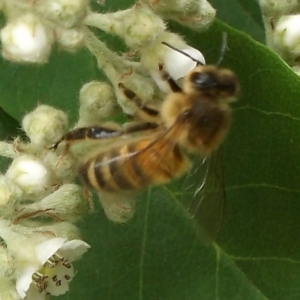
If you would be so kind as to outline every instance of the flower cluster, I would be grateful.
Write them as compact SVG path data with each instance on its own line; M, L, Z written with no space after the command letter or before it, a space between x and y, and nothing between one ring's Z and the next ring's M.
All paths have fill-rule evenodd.
M26 143L18 138L12 143L0 142L0 154L13 160L6 172L0 176L0 263L1 267L0 278L0 294L3 299L44 299L48 295L60 295L66 292L75 273L72 265L73 261L79 258L90 246L80 239L80 234L75 224L87 210L88 206L80 187L71 181L74 177L73 162L71 157L64 159L58 166L59 156L48 148L63 135L67 127L67 117L63 112L45 105L41 105L24 117L22 126L29 139Z
M31 1L23 0L19 1L13 0L2 1L1 8L8 19L8 23L1 31L1 40L3 45L2 52L4 57L10 60L18 62L29 62L42 63L47 61L53 44L56 41L63 49L71 51L78 49L83 43L83 34L81 26L81 22L87 13L88 7L88 0L55 0Z
M88 0L1 0L0 9L5 15L7 22L0 32L3 57L13 62L26 63L46 63L56 42L62 50L74 51L84 46L94 55L100 68L104 71L110 83L95 81L84 84L79 93L80 103L79 118L75 128L97 125L123 110L127 115L135 116L138 108L129 101L123 87L127 87L138 95L143 103L160 104L169 88L159 71L161 67L175 80L182 78L198 64L205 64L205 59L200 51L188 45L182 37L168 30L165 20L172 19L184 25L199 29L205 28L211 24L216 12L206 0L140 0L132 7L125 10L104 14L93 11ZM43 299L49 295L57 296L65 293L68 289L68 285L75 273L71 263L80 257L90 246L79 239L80 235L75 223L87 212L88 205L81 187L74 183L76 159L89 149L70 147L58 147L58 151L51 150L69 129L66 113L45 105L40 105L22 119L22 127L29 140L24 141L18 138L13 142L0 142L0 155L13 160L7 170L0 175L0 299ZM122 223L133 217L135 204L133 199L125 194L121 200L113 196L100 194L100 200L107 218L115 222ZM128 48L128 52L121 55L114 52L94 34L91 28L96 28L123 39Z
M275 0L261 0L259 1L262 12L266 35L266 42L269 47L275 51L300 75L300 67L299 63L300 53L300 7L298 1L294 0L285 1Z

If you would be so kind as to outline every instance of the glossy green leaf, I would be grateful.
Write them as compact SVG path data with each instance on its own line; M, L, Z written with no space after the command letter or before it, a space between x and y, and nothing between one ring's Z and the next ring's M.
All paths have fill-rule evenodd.
M247 35L216 21L207 32L199 34L170 23L171 29L184 35L190 43L202 50L209 62L216 63L219 54L222 32L227 32L229 50L221 64L235 71L240 80L241 90L239 101L234 106L234 120L231 132L223 148L226 189L226 206L223 226L216 242L206 247L197 233L193 224L179 205L180 191L174 192L172 186L149 189L139 196L136 217L126 225L116 225L107 220L100 205L97 205L97 213L86 216L79 225L85 239L93 247L76 266L78 273L72 283L70 292L60 299L173 300L240 300L272 299L288 300L300 298L300 241L298 237L300 230L300 221L298 216L300 209L299 166L300 146L300 80L279 57ZM73 55L57 52L47 65L39 68L2 63L0 70L3 78L0 85L1 93L0 103L6 111L19 120L25 112L35 107L38 101L51 104L66 110L75 122L78 108L77 96L81 84L90 79L96 79L99 75L93 59L85 50ZM242 10L237 10L235 14L243 14Z
M220 0L212 0L210 2L217 11L218 18L230 25L240 30L248 33L254 38L259 41L263 43L265 41L265 37L262 19L261 13L257 0L250 0L246 1L242 0L230 0L226 1Z
M39 104L49 104L69 112L71 123L77 119L77 114L79 106L78 94L81 86L93 78L96 78L99 73L96 69L93 59L86 50L82 50L74 54L67 53L57 50L55 50L48 63L42 66L30 65L19 65L11 63L1 58L0 61L1 78L0 93L1 93L0 104L5 111L20 122L25 113L31 111Z
M19 123L14 119L10 116L0 107L0 137L1 141L12 141L14 137L20 136L24 136ZM10 162L10 159L3 157L0 156L0 174L5 172L5 171L7 167Z

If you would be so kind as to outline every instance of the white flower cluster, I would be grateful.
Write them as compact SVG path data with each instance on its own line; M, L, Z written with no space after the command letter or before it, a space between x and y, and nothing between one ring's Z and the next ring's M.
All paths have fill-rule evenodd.
M7 24L1 29L2 55L13 62L43 63L48 60L54 42L58 43L61 48L73 51L84 45L95 57L99 66L106 74L111 84L93 81L84 85L80 92L79 120L75 127L96 125L122 110L126 113L135 117L137 109L124 93L124 86L135 92L143 102L152 105L159 104L169 91L169 87L161 77L160 68L164 69L175 80L182 78L198 64L205 64L205 60L200 51L188 45L182 37L168 30L164 20L170 18L188 26L196 28L205 28L214 20L215 11L206 0L149 0L139 1L132 7L126 10L102 14L91 11L88 0L0 0L0 9L6 15ZM87 211L87 202L82 195L81 188L72 182L76 174L74 168L75 160L70 151L62 151L61 156L48 148L55 144L66 133L68 125L65 113L45 105L41 105L24 117L22 127L29 139L29 143L17 139L12 143L0 142L0 155L8 157L13 160L5 174L0 175L0 291L1 299L43 299L49 295L57 296L66 292L70 281L75 273L71 263L82 255L90 247L84 242L79 240L79 233L74 224ZM114 222L124 223L133 216L135 207L134 199L124 194L122 200L110 195L104 198L102 193L100 199L107 217ZM122 56L114 52L88 28L93 27L122 37L130 51Z
M194 28L205 28L213 22L216 12L207 0L158 0L139 1L132 7L125 10L104 14L93 12L89 6L89 0L45 0L41 1L15 0L3 0L0 8L4 13L7 19L7 23L1 30L0 34L2 45L2 53L5 58L17 62L43 63L48 60L53 43L57 42L62 49L69 50L75 50L84 45L95 55L100 66L104 71L112 83L117 100L125 112L129 114L133 113L133 108L129 106L123 92L118 89L120 81L133 90L146 102L152 100L158 93L157 86L164 92L168 91L167 85L161 80L158 70L158 65L163 65L168 73L175 79L181 78L195 66L197 60L204 65L205 61L201 52L187 45L183 38L178 35L168 31L164 19L172 19ZM140 56L139 62L133 62L129 57L122 57L114 53L101 41L96 38L88 28L95 27L112 34L120 35L132 52ZM163 41L193 56L194 61L170 48L162 44Z
M268 46L279 54L290 66L294 68L297 73L299 73L300 67L299 63L300 59L300 3L296 0L289 0L285 1L275 0L259 0L260 5L264 22L266 34L266 42Z
M0 174L0 299L45 299L47 295L61 296L68 290L69 284L74 276L73 261L79 258L90 246L79 239L80 235L75 224L87 210L88 205L82 194L82 189L72 182L74 175L72 158L64 158L58 167L59 156L48 148L65 133L67 126L67 117L63 112L42 104L24 117L22 126L30 141L25 143L19 139L12 143L0 142L0 155L8 157L13 159L5 174Z
M91 32L86 32L85 43L89 50L94 54L98 61L99 67L102 68L113 85L117 100L124 112L130 115L135 115L134 108L128 104L128 100L124 95L123 91L118 87L120 82L138 94L140 98L147 102L164 97L158 95L162 92L169 92L168 86L161 77L159 71L159 66L162 65L167 72L176 80L183 77L196 66L197 62L205 65L204 57L200 51L188 45L180 35L168 31L163 18L171 18L181 22L187 21L187 25L193 26L196 28L208 26L213 20L215 15L215 11L206 0L198 1L175 1L161 0L159 1L141 1L129 9L105 14L90 12L84 20L84 24L91 27L95 27L111 34L117 35L122 38L130 50L127 56L121 57L111 51L103 42L98 40ZM194 61L181 53L161 43L166 43L192 56ZM132 62L130 59L132 54L139 57L139 62ZM166 12L175 12L170 15Z
M77 49L83 44L84 38L81 23L87 12L88 8L88 0L45 0L41 1L13 0L3 0L1 8L9 22L6 25L1 31L2 53L4 57L12 61L20 62L43 63L47 61L49 57L52 45L56 41L62 49L72 51Z

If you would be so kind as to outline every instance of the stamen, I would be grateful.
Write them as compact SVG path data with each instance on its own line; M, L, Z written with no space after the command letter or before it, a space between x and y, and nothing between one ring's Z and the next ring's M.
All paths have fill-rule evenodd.
M63 267L64 266L68 269L70 269L72 267L70 263L69 264L68 260L64 259L63 263Z
M45 291L47 289L48 285L48 281L47 280L48 278L49 277L42 274L37 271L38 272L33 273L32 278L35 283L37 287L39 292L41 293Z
M61 286L61 280L59 280L56 282L56 286Z

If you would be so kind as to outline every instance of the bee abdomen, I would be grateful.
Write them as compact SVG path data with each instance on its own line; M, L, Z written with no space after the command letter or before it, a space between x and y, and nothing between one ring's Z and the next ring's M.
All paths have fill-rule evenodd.
M142 189L148 186L166 183L178 173L178 165L180 168L181 159L178 155L177 151L170 151L167 156L162 155L159 147L148 147L150 143L148 140L123 146L119 149L113 149L88 160L85 164L81 165L79 172L82 178L87 185L99 191L116 192L123 190L133 190Z
M80 166L79 173L83 180L88 186L100 191L115 192L122 190L132 190L144 188L148 183L148 179L143 169L138 164L137 160L134 156L136 155L135 147L122 146L120 149L112 149L112 150L92 158Z

